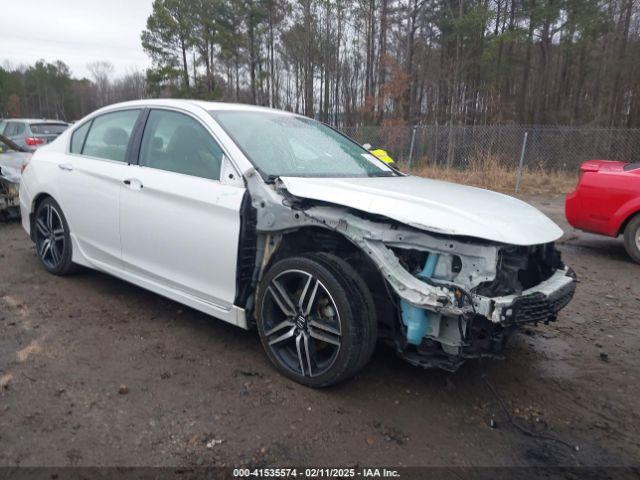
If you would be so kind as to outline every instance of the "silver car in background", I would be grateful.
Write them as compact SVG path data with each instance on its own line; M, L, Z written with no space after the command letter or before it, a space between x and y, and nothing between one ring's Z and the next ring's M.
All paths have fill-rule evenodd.
M12 141L20 147L29 151L34 151L41 146L48 144L54 140L69 127L68 123L58 120L34 119L7 119L0 121L0 134Z

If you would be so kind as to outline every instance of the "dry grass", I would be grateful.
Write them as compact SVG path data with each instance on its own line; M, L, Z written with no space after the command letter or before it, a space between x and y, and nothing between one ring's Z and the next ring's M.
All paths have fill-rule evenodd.
M471 160L468 167L464 169L447 168L442 166L430 165L421 166L413 169L412 174L434 179L469 185L511 194L515 192L516 176L516 169L506 165L495 158L486 157ZM528 168L524 170L520 186L520 193L553 194L566 194L574 189L579 175L575 173L556 171L548 171L541 168Z

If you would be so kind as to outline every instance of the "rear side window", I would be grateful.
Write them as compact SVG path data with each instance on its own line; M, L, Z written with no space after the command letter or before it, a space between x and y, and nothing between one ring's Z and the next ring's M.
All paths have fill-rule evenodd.
M15 132L14 131L13 135L20 135L24 134L25 130L25 125L26 124L22 123L15 122L14 124Z
M30 126L31 132L36 135L58 135L64 132L68 127L68 125L61 123L62 124L44 123L36 124L32 123Z
M141 110L128 110L104 114L94 119L90 128L83 147L82 154L104 159L123 162L126 160L126 150L135 124Z
M72 135L70 153L81 153L87 133L90 127L92 122L90 121L84 124L74 131Z
M223 152L211 135L199 122L187 115L175 112L163 110L152 110L149 115L143 136L139 160L140 165L149 167L219 181Z

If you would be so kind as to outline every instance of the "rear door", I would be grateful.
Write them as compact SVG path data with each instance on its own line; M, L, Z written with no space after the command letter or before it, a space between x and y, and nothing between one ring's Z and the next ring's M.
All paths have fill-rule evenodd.
M164 109L153 109L149 112L141 142L138 166L132 166L122 194L120 222L124 268L152 287L182 301L204 302L216 309L227 310L232 307L235 295L236 263L240 226L240 208L245 191L245 186L228 183L228 178L221 180L221 173L227 160L220 146L206 126L198 119L186 113Z
M128 155L130 151L134 131L141 109L128 109L103 114L81 125L73 132L69 152L59 161L57 182L60 186L57 196L69 224L72 237L86 258L96 266L105 269L113 268L121 269L121 253L119 216L120 196L124 181L129 174Z

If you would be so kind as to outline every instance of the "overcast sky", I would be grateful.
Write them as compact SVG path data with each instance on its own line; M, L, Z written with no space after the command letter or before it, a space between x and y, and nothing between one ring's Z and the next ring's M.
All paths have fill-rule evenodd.
M39 59L50 61L61 60L70 66L73 75L78 77L89 76L86 64L98 60L106 60L114 65L116 75L120 76L134 69L144 69L151 65L140 44L140 35L146 24L146 20L151 12L152 0L18 0L0 0L0 66L8 61L15 66L19 64L32 64Z

